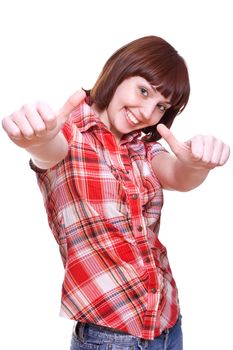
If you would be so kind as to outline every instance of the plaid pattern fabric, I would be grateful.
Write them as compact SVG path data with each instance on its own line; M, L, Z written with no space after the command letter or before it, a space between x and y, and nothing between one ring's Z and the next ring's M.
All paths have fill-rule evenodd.
M166 329L171 327L176 323L179 313L177 290L170 268L165 247L159 242L158 235L163 196L161 186L150 166L153 156L165 151L159 143L146 143L139 139L140 132L136 131L123 137L118 148L112 134L94 114L89 106L84 102L73 112L64 127L63 132L69 143L69 152L65 159L51 169L43 171L31 163L31 167L36 171L39 185L42 192L50 226L59 246L65 269L65 273L62 292L61 315L83 322L92 323L121 330L145 339L153 339Z

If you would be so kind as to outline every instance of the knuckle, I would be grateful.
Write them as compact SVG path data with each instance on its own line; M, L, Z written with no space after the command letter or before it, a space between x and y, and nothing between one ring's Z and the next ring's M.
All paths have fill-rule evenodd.
M10 119L13 120L18 120L20 115L22 115L19 111L15 111L11 114Z
M205 137L203 135L199 134L195 135L194 138L193 136L191 140L193 141L191 142L201 142L201 140Z
M30 140L33 139L34 135L35 136L34 132L32 132L26 131L28 132L24 132L24 136L25 138Z
M221 144L224 145L224 142L223 144L222 140L214 138L214 139L216 143L216 144L221 145Z
M24 111L27 111L32 105L28 103L26 103L24 104L23 105L21 109Z
M221 143L221 140L216 139L213 135L207 135L206 138L206 144L212 146L216 147L215 146L217 145L218 147Z
M7 122L10 118L11 117L5 117L3 118L1 124L2 122L2 127L5 129Z
M12 131L8 133L11 138L17 138L17 139L21 137L22 135L20 131L19 130L16 130Z
M46 126L44 125L38 125L34 128L34 132L37 134L43 134L46 130Z
M211 159L207 156L203 155L202 159L200 159L204 162L202 163L209 164L211 163Z
M28 118L33 117L35 116L37 112L36 109L36 104L30 103L28 103L24 105L23 108L23 112L25 116L26 117Z
M229 145L226 144L225 146L226 150L226 152L230 154L231 153L231 149Z
M45 123L47 130L53 130L57 125L56 118L53 116L48 116L45 121Z
M51 122L51 123L56 121L56 117L55 114L49 114L51 113L47 114L46 119L47 122Z
M202 155L201 155L197 153L193 153L192 155L194 160L197 161L201 161L202 159Z
M47 105L44 101L40 100L38 101L37 101L35 105L36 105L37 110L43 109L42 110L47 107Z

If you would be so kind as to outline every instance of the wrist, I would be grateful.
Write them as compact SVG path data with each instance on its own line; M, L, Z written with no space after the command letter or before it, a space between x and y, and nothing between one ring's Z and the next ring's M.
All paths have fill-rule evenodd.
M30 154L32 156L33 160L36 164L37 165L42 168L48 168L56 164L65 157L68 151L68 143L61 131L54 138L38 145L34 145L29 147L26 149Z
M208 174L211 169L208 169L208 168L195 165L188 164L177 159L175 167L175 177L180 187L180 190L185 191L190 190L197 187L198 186L205 180L208 175Z

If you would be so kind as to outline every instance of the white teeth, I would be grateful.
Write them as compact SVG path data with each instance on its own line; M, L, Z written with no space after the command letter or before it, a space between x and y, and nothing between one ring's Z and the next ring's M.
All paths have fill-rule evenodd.
M135 125L138 124L139 124L139 122L129 110L126 110L127 116Z

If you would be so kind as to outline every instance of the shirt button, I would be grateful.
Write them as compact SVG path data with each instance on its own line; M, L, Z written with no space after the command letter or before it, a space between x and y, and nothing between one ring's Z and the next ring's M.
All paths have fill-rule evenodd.
M144 260L148 263L150 262L150 258L148 257Z
M138 198L138 194L133 194L132 197L132 199L137 199Z
M137 229L140 233L143 229L143 227L142 226L138 226Z
M151 292L154 293L156 293L156 288L151 288Z

